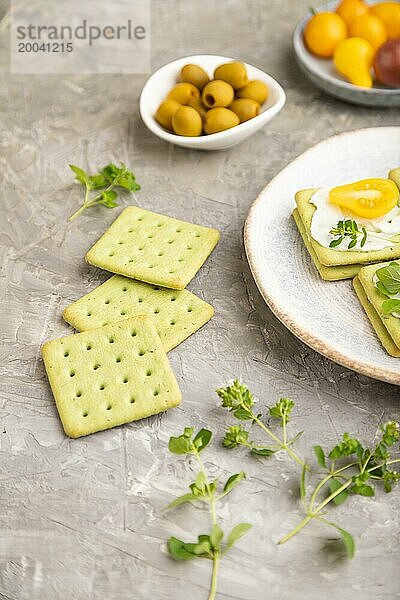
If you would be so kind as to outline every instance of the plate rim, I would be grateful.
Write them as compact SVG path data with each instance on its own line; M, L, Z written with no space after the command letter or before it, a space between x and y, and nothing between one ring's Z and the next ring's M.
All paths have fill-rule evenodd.
M308 346L329 359L351 370L381 381L400 386L400 368L398 373L382 367L378 367L350 357L342 353L328 343L323 341L314 334L294 321L288 313L279 306L268 292L259 273L255 258L255 251L253 247L251 234L253 226L255 213L265 194L279 176L294 163L299 161L303 156L329 141L335 138L350 136L356 133L380 129L394 130L399 131L400 127L396 126L385 126L381 127L375 127L359 128L342 132L328 137L316 143L298 155L276 174L260 192L249 209L245 222L243 235L245 251L253 278L264 300L273 313L287 329Z

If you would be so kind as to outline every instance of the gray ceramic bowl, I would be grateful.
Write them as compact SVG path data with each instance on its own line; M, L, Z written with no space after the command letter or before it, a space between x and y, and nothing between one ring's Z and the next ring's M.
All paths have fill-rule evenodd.
M307 49L303 40L303 31L307 21L311 18L312 14L310 11L298 24L293 35L293 44L296 57L299 65L301 69L310 80L318 87L327 93L350 103L367 106L392 107L400 107L400 89L393 89L376 86L372 88L364 88L356 86L346 81L336 72L332 60L319 58L311 54ZM334 2L330 2L317 9L317 13L326 10L334 10L338 4L338 0Z

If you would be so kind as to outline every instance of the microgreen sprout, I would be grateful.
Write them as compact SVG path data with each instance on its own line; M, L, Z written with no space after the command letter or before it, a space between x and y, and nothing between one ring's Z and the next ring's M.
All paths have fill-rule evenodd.
M226 536L217 521L217 513L216 508L217 502L229 494L238 483L246 477L243 471L230 476L222 487L218 485L218 480L211 481L208 477L200 454L211 442L212 432L206 429L201 429L195 436L192 428L186 427L180 437L171 437L169 441L169 449L173 454L193 455L198 462L199 470L195 481L189 486L190 492L178 497L165 508L172 509L189 502L202 502L209 506L211 517L211 529L209 533L199 535L196 543L187 543L174 537L168 538L168 551L175 560L190 560L196 558L205 558L212 561L213 565L209 596L209 600L214 600L216 593L220 560L241 537L245 535L252 525L246 523L238 523Z
M395 422L390 422L382 426L378 443L370 448L365 448L358 439L350 437L348 433L344 434L340 443L333 447L327 456L321 446L315 446L314 451L319 466L323 472L323 476L318 482L308 498L306 490L306 472L304 467L300 482L300 496L306 514L303 520L291 531L280 540L278 544L283 544L297 534L314 519L318 520L334 528L341 534L348 556L353 557L355 550L355 543L352 535L336 524L325 518L327 511L332 505L341 505L352 495L359 495L372 498L375 494L375 487L380 482L386 492L390 492L393 486L400 478L400 472L392 470L391 466L400 462L400 458L392 458L392 447L399 442L399 424Z
M116 199L118 195L114 188L122 188L134 192L140 189L140 185L136 183L135 176L122 162L120 167L110 163L104 167L97 173L93 175L89 175L86 171L74 165L69 165L71 169L75 174L76 180L85 186L85 192L84 201L80 208L70 216L68 220L71 221L77 217L88 208L99 205L103 205L109 208L113 208L118 205ZM97 189L97 193L90 196L90 192Z
M340 220L330 231L330 234L337 238L331 241L329 245L332 249L340 245L344 239L350 239L347 248L350 249L354 248L360 237L360 248L365 245L367 238L367 232L364 226L360 228L357 222L351 219Z
M227 408L235 418L241 421L250 421L261 429L263 433L267 435L273 443L267 447L250 440L250 431L244 428L241 424L232 426L226 431L223 444L227 448L234 448L238 446L244 446L250 449L251 454L261 456L270 456L279 451L283 450L300 466L307 469L305 463L292 448L295 441L304 433L299 431L293 438L288 437L287 425L292 411L295 405L290 398L282 398L273 406L268 409L270 417L282 427L282 438L275 434L262 420L262 414L255 413L253 409L255 401L253 395L245 384L236 379L231 385L217 390L217 394L221 399L223 408Z

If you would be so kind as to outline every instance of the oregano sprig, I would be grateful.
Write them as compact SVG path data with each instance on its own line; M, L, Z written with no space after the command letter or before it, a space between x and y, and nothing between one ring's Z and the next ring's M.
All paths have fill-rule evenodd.
M388 422L381 429L379 442L370 448L365 448L359 440L345 433L341 441L326 454L321 446L315 446L314 451L318 464L322 471L323 476L316 484L311 494L307 497L306 484L306 472L304 468L300 480L300 496L306 514L304 518L294 529L281 539L278 543L283 544L297 534L314 519L318 520L334 528L340 533L349 557L354 557L355 543L351 534L335 523L325 518L328 509L333 505L341 505L352 495L359 495L372 498L375 494L375 487L380 482L386 492L390 492L393 486L400 478L400 472L392 470L391 466L400 462L400 458L392 458L393 446L399 442L399 424L395 422Z
M195 436L193 428L186 427L181 435L177 437L171 437L169 441L169 449L172 453L196 457L199 466L199 470L194 482L189 485L190 492L178 497L165 508L172 509L189 502L202 502L209 506L211 517L211 529L209 533L199 535L196 542L190 543L184 542L175 537L169 537L168 542L168 551L175 560L190 560L196 558L205 558L212 561L213 565L209 596L209 600L214 600L216 593L220 560L241 537L245 535L252 525L246 523L238 523L226 537L218 522L216 508L217 502L229 494L239 482L246 477L243 471L230 476L222 487L217 480L211 481L206 472L200 454L210 443L212 436L211 430L201 429Z
M122 162L120 168L111 162L104 167L97 173L93 175L89 175L86 171L74 165L69 165L70 169L75 173L75 179L85 187L85 192L84 201L80 208L71 215L68 220L71 221L77 217L88 208L99 205L103 205L110 209L118 206L116 201L118 194L114 188L122 188L134 192L140 189L140 185L136 181L135 176ZM97 190L97 192L91 196L89 192Z
M236 379L231 384L224 388L219 388L216 392L222 401L222 407L228 409L236 419L243 421L250 421L257 426L272 440L273 444L266 447L250 440L250 431L244 428L241 424L232 426L226 431L223 443L226 448L234 448L241 445L249 448L252 455L269 456L279 451L283 450L298 464L303 468L307 468L304 462L292 448L295 441L304 433L300 432L289 440L287 428L291 413L295 405L290 398L280 398L276 404L268 409L269 415L272 419L276 420L282 428L282 438L275 434L262 420L262 413L256 414L253 409L255 401L253 395L245 384Z
M336 226L331 229L329 233L337 238L331 241L329 245L332 248L338 247L345 239L349 241L347 248L351 249L355 247L360 238L360 248L365 245L367 238L367 232L364 226L360 228L357 222L351 219L339 220Z

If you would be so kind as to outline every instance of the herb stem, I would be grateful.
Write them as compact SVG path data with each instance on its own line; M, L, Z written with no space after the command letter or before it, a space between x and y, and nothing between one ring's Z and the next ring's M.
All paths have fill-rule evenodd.
M210 592L208 600L214 600L216 596L218 579L219 566L220 562L220 558L219 553L215 552L213 559L213 565Z
M285 450L290 457L302 467L306 466L307 471L309 469L301 459L287 444L285 440L283 441L276 436L255 414L250 411L252 415L253 420L268 434L278 445L280 449Z
M282 545L303 529L311 520L314 516L313 514L308 514L300 523L285 536L280 540L278 541L278 545Z

